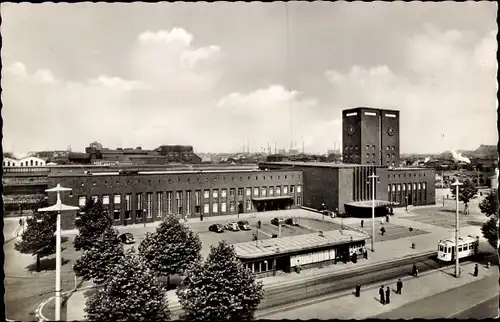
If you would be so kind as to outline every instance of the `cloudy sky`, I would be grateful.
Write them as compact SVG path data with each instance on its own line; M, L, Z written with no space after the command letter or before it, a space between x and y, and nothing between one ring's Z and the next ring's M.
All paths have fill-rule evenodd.
M496 70L496 26L496 2L456 3L363 3L327 2L281 3L178 3L154 4L2 4L2 86L4 150L19 152L73 148L79 151L96 139L106 147L133 147L154 148L162 144L191 144L199 152L220 152L241 151L244 143L249 142L253 152L269 144L288 149L292 136L299 149L303 140L306 152L325 152L341 141L341 109L368 106L401 110L401 152L431 153L451 149L474 149L480 144L496 144Z

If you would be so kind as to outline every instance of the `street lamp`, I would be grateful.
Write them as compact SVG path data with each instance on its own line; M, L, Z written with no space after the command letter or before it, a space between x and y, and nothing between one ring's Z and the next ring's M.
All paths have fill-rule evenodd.
M56 270L55 293L55 320L60 322L61 300L61 258L61 212L64 211L78 210L79 207L70 206L62 204L61 200L60 191L71 191L71 188L65 188L60 186L60 183L54 188L44 190L47 192L57 192L57 201L55 205L48 207L38 209L39 212L57 212L56 235Z
M456 212L455 239L455 277L457 278L460 276L459 265L458 247L459 241L459 186L463 185L463 183L460 183L457 178L456 180L455 178L455 182L451 185L456 187Z
M378 176L373 173L368 178L372 179L372 232L371 247L371 251L374 252L375 229L375 185L376 181L375 181Z

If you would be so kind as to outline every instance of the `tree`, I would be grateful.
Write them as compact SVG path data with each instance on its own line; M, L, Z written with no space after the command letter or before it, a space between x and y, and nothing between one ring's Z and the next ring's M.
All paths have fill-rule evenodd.
M21 240L15 244L15 249L24 254L36 255L36 270L40 271L40 258L53 254L56 249L56 235L55 237L56 228L57 214L53 213L36 213L32 218L26 219L27 227L21 237Z
M211 251L205 263L195 265L189 270L184 283L185 287L177 289L179 300L184 312L182 316L183 319L203 321L208 320L251 320L263 296L262 283L256 281L254 274L244 267L236 256L233 246L229 245L223 240L217 247L211 246Z
M97 238L100 238L106 229L112 226L112 220L108 214L104 211L101 201L94 202L92 199L89 199L80 215L80 218L76 220L75 224L79 232L79 234L75 237L74 242L75 250L89 250L92 246Z
M465 214L468 214L468 204L470 200L476 198L476 195L478 191L477 186L476 186L468 179L467 179L463 181L463 185L459 186L459 201L463 202L465 206L464 211ZM456 190L455 186L452 186L451 191L453 198L456 198Z
M141 257L136 255L132 250L126 253L111 270L111 274L104 288L100 289L87 300L85 310L86 318L91 321L162 321L170 319L170 312L165 292L160 283L154 276Z
M482 225L482 231L483 235L488 241L491 246L497 249L498 245L498 226L499 208L497 191L496 189L491 191L479 205L481 212L486 215L490 219Z
M118 238L118 231L111 227L105 231L101 237L96 239L93 246L89 249L84 251L82 255L75 263L73 268L77 277L81 277L85 280L92 280L97 284L103 284L111 274L113 269L124 255L124 250L123 246Z
M138 247L139 253L145 260L150 269L152 269L157 276L184 275L185 271L193 264L201 261L201 250L202 246L199 237L194 233L174 216L168 216L158 227L155 233L148 234Z

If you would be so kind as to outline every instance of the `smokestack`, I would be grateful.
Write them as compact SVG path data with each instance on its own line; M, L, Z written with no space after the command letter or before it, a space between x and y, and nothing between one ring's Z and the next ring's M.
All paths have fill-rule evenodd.
M302 137L302 154L304 154L304 141Z
M275 149L275 154L277 154L277 146L275 141L275 147L274 151Z

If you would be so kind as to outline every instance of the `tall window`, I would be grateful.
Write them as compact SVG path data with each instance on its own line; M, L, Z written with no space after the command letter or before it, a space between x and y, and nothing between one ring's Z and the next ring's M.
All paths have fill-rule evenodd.
M109 195L104 195L103 198L103 205L109 205Z
M166 194L167 213L168 214L172 214L173 210L172 209L172 192L170 191L169 190Z
M126 206L125 213L125 219L130 219L131 213L132 206L131 208L132 200L132 195L130 194L126 194L125 197L125 208Z
M398 184L397 189L397 191L400 191L401 189L401 184Z
M255 187L254 190L254 196L258 196L259 192L259 188L257 187Z
M221 211L222 213L226 213L227 209L227 205L225 200L221 202Z
M421 187L421 183L418 183L418 188L420 191Z
M297 198L296 205L299 206L301 205L301 198L302 197L298 196L297 196L296 200Z
M424 181L423 186L424 191L426 188L426 183Z
M209 209L210 211L209 206L209 202L207 201L204 202L204 206L203 213L205 214L209 214Z
M80 196L79 199L79 205L80 207L84 207L86 204L86 197L84 196Z
M391 192L391 186L392 185L388 184L388 192Z
M221 196L222 198L226 198L227 196L227 189L222 189L221 192Z
M149 191L146 195L146 206L147 218L152 218L152 208L153 204L152 197L152 193L150 192Z
M402 185L402 190L405 191L406 189L406 185L404 182Z
M252 208L251 200L248 200L247 198L246 203L246 210L251 210Z
M212 197L214 198L218 198L218 194L219 190L217 189L213 189L212 193Z
M99 197L97 195L93 195L92 198L93 202L96 203L99 201Z
M281 196L281 188L282 187L278 186L276 188L276 196Z
M246 196L249 197L251 196L251 188L246 188Z
M191 204L192 192L190 191L186 191L186 214L189 215L191 214Z
M201 192L200 190L196 190L195 193L195 213L198 214L199 214L201 209L200 210L201 202Z
M266 191L267 193L266 189L267 191L266 187L261 187L261 196L264 197L266 196Z
M212 205L212 210L213 214L217 214L218 212L218 202L216 201L214 201Z
M243 188L238 188L238 196L243 196Z
M183 201L182 200L182 191L177 191L176 194L176 204L177 214L180 215L182 214Z
M288 193L288 186L283 186L283 195L287 195Z
M230 202L230 212L234 212L235 210L235 202L236 201L232 200Z
M158 217L162 217L163 211L163 192L157 192L156 196L157 206L156 208L157 212L156 216Z
M136 218L142 218L143 206L142 193L137 193L136 196L137 203L136 214Z
M204 190L204 199L209 199L209 190L207 189L208 190Z
M230 197L233 197L234 199L235 194L235 190L236 189L232 188L230 190Z
M270 186L272 187L269 187L269 196L273 196L274 194L274 187Z
M302 191L301 187L302 189L301 185L298 185L297 188L297 193L301 193L301 189Z

